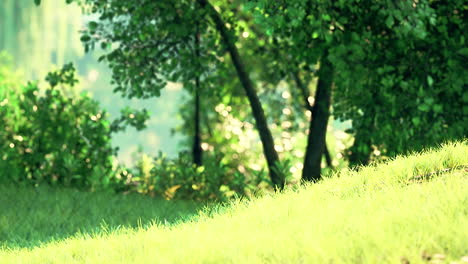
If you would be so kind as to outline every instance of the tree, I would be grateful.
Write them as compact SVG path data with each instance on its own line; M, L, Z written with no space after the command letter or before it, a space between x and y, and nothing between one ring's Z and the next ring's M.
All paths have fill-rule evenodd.
M314 65L320 62L321 67L329 62L335 73L332 80L336 87L334 91L333 114L340 119L354 121L351 133L355 133L355 143L349 156L357 163L367 162L373 147L378 147L384 154L392 156L396 154L437 143L442 139L466 137L466 102L468 98L462 92L467 83L465 38L466 27L463 1L328 1L295 0L287 1L272 1L258 0L250 2L250 8L256 12L256 19L272 35L276 36L289 44L288 53L305 65Z
M99 20L89 23L88 28L83 34L81 39L84 43L86 50L92 49L97 44L104 48L113 49L100 59L106 61L113 71L113 81L116 86L115 91L122 92L123 96L145 98L159 95L167 81L188 82L201 74L197 61L204 65L216 65L217 61L217 55L224 55L224 46L230 55L240 81L250 104L263 147L263 151L268 165L271 179L275 187L281 189L284 185L284 178L276 168L279 158L274 146L273 138L269 129L262 106L236 46L232 32L227 28L221 15L210 2L206 0L188 1L184 0L174 1L107 1L87 0L86 5L92 13L100 14ZM200 60L194 60L194 24L198 25L197 29L203 36L200 45ZM214 48L218 42L224 43L223 47ZM210 25L214 22L214 28Z
M322 158L325 148L325 137L329 115L329 109L331 98L331 91L333 83L334 67L328 58L329 50L333 45L333 41L323 29L326 25L322 25L321 21L312 19L321 15L326 3L310 3L306 1L270 2L260 0L251 2L249 8L256 10L256 20L267 28L267 32L281 40L283 44L282 46L291 57L290 61L294 61L296 65L305 65L308 67L315 67L320 60L320 67L318 71L318 81L316 103L313 107L312 112L312 118L310 124L306 154L304 161L303 178L305 180L315 181L321 179L321 164ZM322 35L318 34L323 31Z
M194 109L194 123L195 127L194 131L193 148L193 162L198 166L202 166L202 158L203 150L201 144L202 144L201 139L201 133L200 122L201 124L200 115L201 109L200 102L201 90L200 76L195 76L195 92L194 96L195 100ZM195 40L195 56L197 60L200 56L200 36L199 32L196 32Z

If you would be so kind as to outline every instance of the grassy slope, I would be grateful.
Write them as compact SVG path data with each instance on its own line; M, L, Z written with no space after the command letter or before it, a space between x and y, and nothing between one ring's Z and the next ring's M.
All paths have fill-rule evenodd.
M44 186L36 188L0 185L0 248L32 248L48 242L64 239L78 233L87 234L97 234L103 231L112 231L123 227L130 228L147 227L155 223L170 225L185 221L196 216L203 206L194 202L168 201L137 195L116 195L109 193L89 193L66 189L57 189Z
M401 257L415 263L423 262L421 255L443 254L447 261L458 260L468 253L468 181L466 169L468 162L468 147L466 142L446 146L438 150L395 160L387 164L363 168L360 172L346 171L337 176L299 190L262 198L249 202L237 202L213 217L200 215L197 219L171 226L155 224L148 228L134 229L124 228L91 236L82 234L63 240L47 243L35 248L4 249L0 251L0 263L401 263ZM423 175L446 168L458 168L435 175L426 180L414 179L416 175ZM160 203L144 203L148 211L158 207ZM12 219L0 218L0 225L9 224ZM135 197L135 202L128 198L126 207L130 208L139 198ZM83 209L77 217L86 218L88 212ZM109 214L121 216L118 211L106 210ZM39 205L39 210L48 211L46 206ZM49 221L61 221L58 216ZM137 209L134 214L141 214L141 210ZM105 208L104 202L97 207Z

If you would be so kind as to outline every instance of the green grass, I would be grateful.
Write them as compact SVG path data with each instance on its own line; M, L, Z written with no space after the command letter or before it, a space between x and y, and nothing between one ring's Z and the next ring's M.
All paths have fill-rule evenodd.
M319 183L293 190L248 201L236 201L227 207L214 209L192 216L198 209L186 203L168 203L135 196L118 196L82 193L71 191L41 190L40 195L33 194L35 190L3 188L0 209L0 237L3 248L0 252L0 263L425 263L424 259L439 254L443 255L445 263L460 262L461 257L468 255L468 147L466 142L446 145L440 149L397 159L385 164L365 167L357 171L344 171ZM135 228L138 216L151 225ZM100 228L102 218L110 228ZM168 224L160 219L170 218L173 224Z
M194 202L161 200L134 194L126 195L117 195L110 193L92 193L66 189L59 189L42 186L37 188L0 185L0 248L33 248L45 243L64 239L77 234L98 234L124 228L134 228L147 227L154 224L172 225L186 221L196 216L203 206Z

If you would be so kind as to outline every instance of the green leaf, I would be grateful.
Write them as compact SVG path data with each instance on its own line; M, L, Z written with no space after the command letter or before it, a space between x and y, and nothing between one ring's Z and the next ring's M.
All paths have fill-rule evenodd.
M434 82L433 78L429 75L428 74L427 79L428 85L432 87Z
M90 30L96 30L98 26L98 23L94 21L90 21L92 22L89 22L88 26Z
M34 2L36 5L40 5L41 4L41 0L34 0Z
M88 35L84 35L79 39L83 42L87 42L91 40L91 37Z
M443 106L440 104L435 104L434 106L433 104L433 108L434 112L438 113L442 113L443 111Z
M430 106L425 104L421 105L419 105L418 108L420 111L427 112L430 110Z
M430 97L426 97L424 100L425 104L430 105L432 105L434 102L435 101L434 98Z
M331 16L328 14L322 14L322 19L326 21L330 21L331 20Z
M418 126L421 122L420 118L418 117L414 117L413 116L412 121L415 126Z
M386 20L385 21L385 25L386 23L387 27L391 28L394 24L394 20L393 16L388 16Z
M466 48L463 48L459 50L458 51L458 52L460 55L468 57L468 48L464 47Z

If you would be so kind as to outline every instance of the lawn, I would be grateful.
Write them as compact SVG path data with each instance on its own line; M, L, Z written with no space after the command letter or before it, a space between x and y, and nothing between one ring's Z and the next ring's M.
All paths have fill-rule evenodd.
M226 206L208 206L187 202L171 202L132 195L118 195L102 193L86 193L70 190L58 190L44 187L36 188L0 186L0 263L427 263L464 263L468 258L468 147L466 142L445 145L441 148L362 168L357 171L345 170L319 183L250 200L237 200Z

